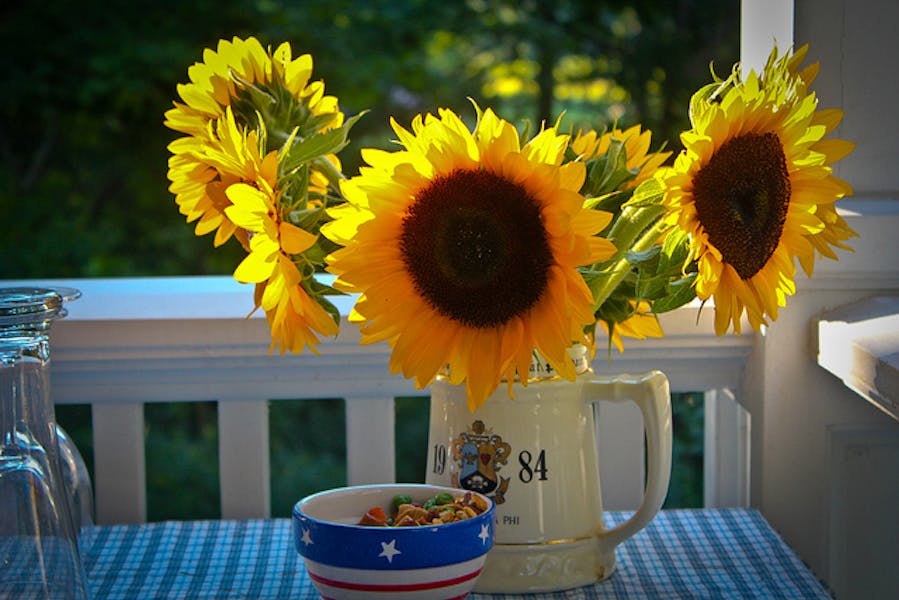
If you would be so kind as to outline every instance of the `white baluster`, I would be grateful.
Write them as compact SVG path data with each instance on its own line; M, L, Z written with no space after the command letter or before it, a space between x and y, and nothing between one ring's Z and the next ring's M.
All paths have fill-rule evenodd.
M146 491L144 423L143 404L93 404L92 411L94 450L94 472L96 518L98 524L128 523L141 523L146 521Z
M270 514L270 479L268 402L264 400L220 401L218 405L218 433L221 510L223 519L268 518Z

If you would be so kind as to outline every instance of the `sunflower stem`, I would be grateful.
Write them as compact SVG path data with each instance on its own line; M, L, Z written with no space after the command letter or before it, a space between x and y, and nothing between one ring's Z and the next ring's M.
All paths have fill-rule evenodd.
M345 178L345 176L327 156L320 156L314 160L314 165L321 173L325 175L331 185L339 192L339 182Z
M600 286L593 290L594 300L594 313L606 301L616 288L624 279L631 270L632 266L626 256L627 252L641 252L649 249L657 242L668 226L662 218L658 218L651 226L631 244L625 247L626 251L619 251L617 259L605 270L608 275Z

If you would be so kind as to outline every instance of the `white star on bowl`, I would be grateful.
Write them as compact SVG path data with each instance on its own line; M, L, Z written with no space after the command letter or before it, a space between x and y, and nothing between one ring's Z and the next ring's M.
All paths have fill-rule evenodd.
M303 534L301 538L301 540L306 546L310 545L314 543L311 537L310 533L308 529L303 529Z
M482 524L481 527L480 534L477 536L482 540L482 544L486 544L490 536L489 529L487 524Z
M388 562L391 563L394 556L402 552L395 548L396 539L389 541L389 543L381 542L382 552L377 556L387 558Z

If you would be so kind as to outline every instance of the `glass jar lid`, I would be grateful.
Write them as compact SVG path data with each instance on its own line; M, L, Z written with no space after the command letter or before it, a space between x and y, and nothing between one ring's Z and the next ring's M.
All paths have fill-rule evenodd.
M58 288L54 289L31 287L12 287L8 288L0 288L0 328L27 329L45 329L53 319L65 315L63 301L74 299L80 296L80 292L69 288Z

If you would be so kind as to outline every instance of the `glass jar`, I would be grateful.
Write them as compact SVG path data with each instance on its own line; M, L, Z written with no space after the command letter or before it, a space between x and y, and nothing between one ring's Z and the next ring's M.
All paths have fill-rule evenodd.
M0 598L21 598L84 599L90 596L82 563L71 502L61 467L58 431L50 395L49 380L50 347L48 331L53 320L64 314L63 300L79 296L75 291L26 288L0 288L0 566Z
M84 460L73 439L58 423L56 425L62 481L69 501L74 527L74 531L78 534L82 549L84 549L85 541L90 538L94 524L94 513L93 492L89 473Z

